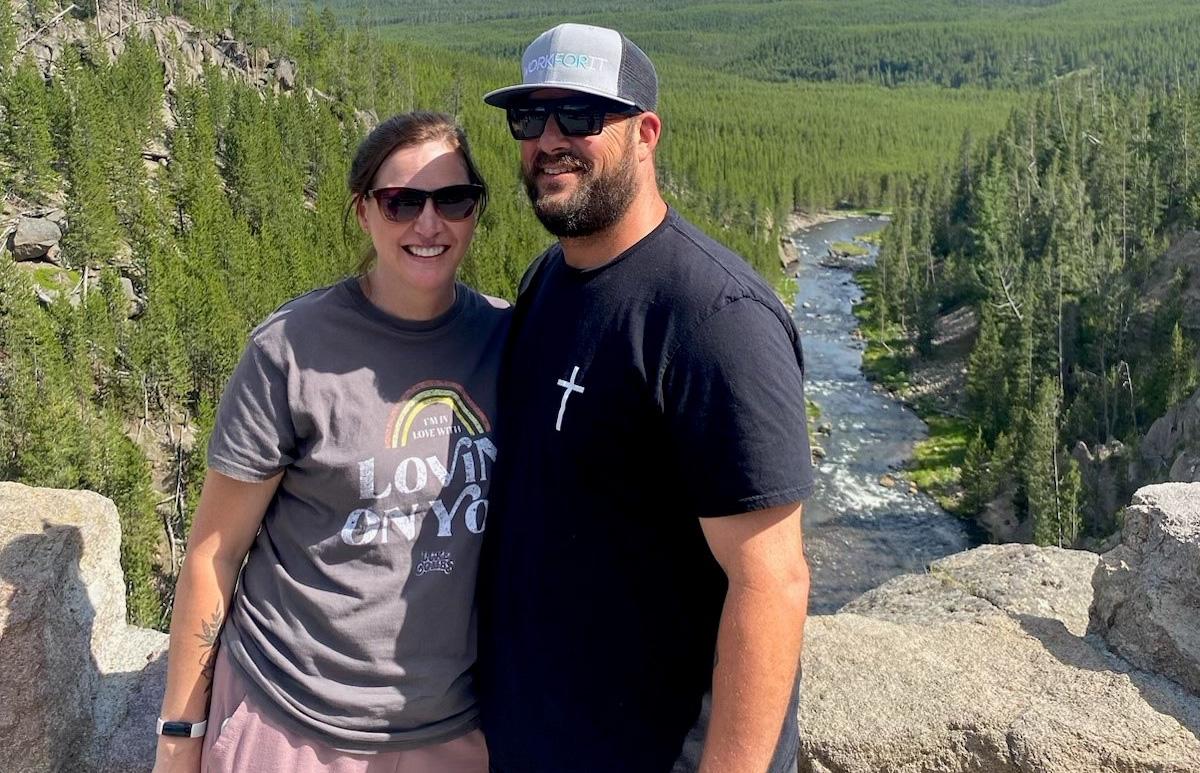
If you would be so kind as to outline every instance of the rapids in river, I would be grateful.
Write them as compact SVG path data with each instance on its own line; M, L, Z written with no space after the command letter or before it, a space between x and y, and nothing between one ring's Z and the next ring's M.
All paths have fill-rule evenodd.
M811 613L831 613L860 594L899 574L923 571L930 561L978 545L982 537L972 524L948 514L924 493L910 493L906 483L888 489L879 482L885 474L895 474L911 456L914 444L927 435L924 423L909 409L865 378L862 369L863 342L853 336L858 324L851 307L863 296L849 267L835 267L827 259L831 243L848 241L886 226L885 219L852 217L815 226L792 235L799 256L794 316L801 333L805 355L807 396L822 412L814 426L830 425L828 435L815 433L811 440L827 452L817 463L815 491L805 507L805 548L812 573ZM848 262L871 265L878 251L873 245L869 255Z

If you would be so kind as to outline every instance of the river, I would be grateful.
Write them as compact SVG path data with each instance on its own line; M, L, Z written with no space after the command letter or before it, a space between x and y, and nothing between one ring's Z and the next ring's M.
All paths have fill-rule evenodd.
M826 457L818 462L815 491L804 512L806 550L812 574L811 612L819 614L832 613L849 600L899 574L923 571L930 561L974 546L980 543L980 533L970 524L946 513L927 495L910 493L903 484L888 489L879 482L882 475L896 472L911 456L914 443L927 435L924 423L910 410L862 375L863 344L852 335L858 324L851 307L863 296L849 269L821 265L832 242L847 241L885 226L885 219L854 217L813 226L792 236L799 258L794 316L801 331L805 354L808 396L822 411L816 425L831 424L829 435L815 434L812 441L826 450ZM872 246L871 254L858 260L872 264L877 250Z

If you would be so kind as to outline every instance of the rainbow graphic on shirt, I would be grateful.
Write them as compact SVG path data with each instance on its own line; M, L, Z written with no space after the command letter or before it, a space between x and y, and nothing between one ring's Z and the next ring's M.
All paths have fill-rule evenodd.
M479 408L460 384L443 381L425 381L415 385L403 396L389 417L386 428L385 448L403 448L412 440L427 437L466 434L474 437L491 431L487 415Z

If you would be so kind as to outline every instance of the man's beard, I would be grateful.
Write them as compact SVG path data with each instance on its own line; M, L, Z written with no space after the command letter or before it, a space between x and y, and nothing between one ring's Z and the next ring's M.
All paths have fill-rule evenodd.
M586 237L605 230L617 223L627 211L636 193L635 165L631 146L627 147L620 160L620 164L605 175L594 175L592 164L569 152L554 156L539 152L529 169L522 168L522 179L536 215L547 231L558 237ZM572 166L579 176L578 187L564 200L557 201L547 197L540 197L537 187L536 170L543 165L566 164Z

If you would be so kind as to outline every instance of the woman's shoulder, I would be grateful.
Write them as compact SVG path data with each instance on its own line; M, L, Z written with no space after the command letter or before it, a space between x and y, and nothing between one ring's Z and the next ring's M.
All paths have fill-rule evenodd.
M286 301L268 315L251 331L250 338L252 342L267 350L277 349L289 341L320 334L322 328L331 321L330 310L348 306L349 298L344 286L347 280L343 280L334 284L316 289Z

